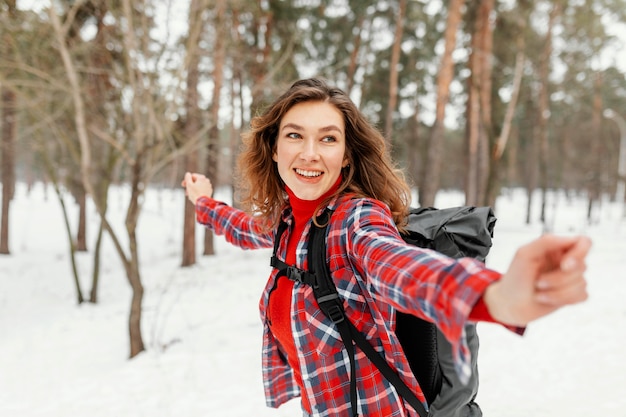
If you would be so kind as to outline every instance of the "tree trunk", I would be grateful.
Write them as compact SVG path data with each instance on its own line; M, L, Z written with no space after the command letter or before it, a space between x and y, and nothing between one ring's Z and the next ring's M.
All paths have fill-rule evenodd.
M536 120L537 114L534 105L534 100L531 92L526 103L526 123L530 126L532 126L530 135L524 142L525 148L523 154L523 160L527 162L523 166L524 185L527 192L527 203L526 224L531 224L532 220L532 210L534 193L537 187L538 179L538 162L539 154L537 136L538 138L537 129L538 124Z
M507 106L501 132L497 140L493 149L487 188L486 206L495 207L495 203L500 191L501 174L500 170L502 157L510 136L515 110L516 108L522 81L525 58L523 50L523 37L519 36L518 51L516 55L516 62L514 74L513 87L511 98Z
M131 284L132 294L128 326L130 342L130 353L129 357L132 358L145 350L141 329L142 305L144 290L141 280L139 271L139 267L137 258L133 258L133 260L129 266L130 268L127 272L129 280Z
M352 50L350 54L350 58L347 71L347 86L346 91L348 95L350 95L354 86L355 77L358 66L358 59L361 46L362 42L362 36L363 26L365 22L365 15L360 15L357 20L357 23L354 32L354 36L352 44Z
M79 208L79 215L77 232L76 237L76 250L80 252L87 252L86 231L87 224L86 213L87 209L86 202L87 201L86 194L81 184L80 190L76 197Z
M96 304L98 300L98 294L99 274L100 270L101 250L102 239L104 232L104 226L101 220L98 230L96 241L94 247L94 251L92 273L92 284L90 294L89 302Z
M385 136L391 150L393 130L393 116L397 106L398 96L398 76L399 70L398 66L400 61L402 37L404 28L403 24L405 16L406 4L406 0L399 0L398 11L396 19L396 25L389 68L390 72L389 83L389 97L385 122Z
M593 133L590 146L591 151L590 154L592 170L592 176L589 189L588 190L589 206L587 217L589 223L591 224L593 220L593 207L599 204L602 195L603 147L601 139L603 105L602 98L602 73L596 73L594 81L594 94L592 106L592 131Z
M407 146L408 152L407 159L408 173L414 185L419 187L419 182L423 174L422 174L421 170L423 166L421 155L420 137L421 129L419 116L420 114L420 109L419 100L415 99L414 112L409 122L409 128L407 134Z
M232 61L233 71L233 76L231 82L231 102L238 111L233 111L231 117L231 134L230 139L231 161L231 177L233 181L231 188L232 202L234 207L238 208L242 208L238 193L237 185L234 181L234 174L237 167L237 163L241 141L240 130L237 125L243 129L245 125L244 98L243 90L244 78L244 67L241 59ZM232 37L235 44L239 45L241 42L241 34L236 30L232 30ZM231 27L237 27L240 23L238 13L233 12Z
M482 42L479 57L481 61L480 86L480 128L478 162L478 189L477 204L482 205L487 205L487 190L490 168L490 151L491 147L495 141L494 138L492 118L492 104L491 100L492 94L493 54L493 33L494 25L491 18L494 12L494 8L495 0L482 0L479 9L480 19L482 23L480 26L481 34L480 38Z
M73 235L68 211L65 202L64 194L61 189L60 184L61 182L57 175L58 171L55 166L55 163L52 159L52 151L47 149L41 152L40 160L45 174L49 178L60 205L68 243L69 254L69 258L71 266L73 279L77 297L77 303L82 304L84 300L76 258L76 242Z
M72 268L73 275L77 296L77 303L81 305L84 301L84 297L82 291L78 269L76 261L76 245L73 239L68 212L64 202L63 195L56 180L51 182L52 183L61 205L64 221L69 243L70 260Z
M215 7L216 11L215 26L217 34L214 49L215 53L214 58L214 64L212 77L214 84L210 113L210 126L208 137L207 175L218 184L217 178L218 172L218 155L220 148L219 109L220 111L220 97L223 84L226 46L225 41L227 37L227 30L224 17L226 5L226 0L218 0ZM203 255L215 255L213 231L205 227Z
M444 50L437 75L436 100L436 118L428 142L427 157L424 163L424 174L420 177L419 188L419 202L422 207L434 206L436 195L440 185L442 153L444 148L445 132L444 120L446 107L449 101L450 86L454 76L454 63L452 57L453 52L456 46L456 37L461 20L465 0L450 0L448 7L448 13L444 38Z
M9 240L10 236L9 231L9 217L10 203L14 196L15 182L15 155L16 117L16 93L9 88L3 87L0 89L1 95L1 101L2 119L0 122L2 126L2 135L0 139L0 158L1 166L0 166L2 186L2 200L0 230L0 254L10 254Z
M16 118L16 95L14 91L0 84L0 111L2 112L0 122L1 129L0 146L0 180L2 184L2 202L0 210L0 254L10 254L10 234L9 230L10 224L10 203L14 196L15 186L15 163ZM9 39L2 38L0 48L0 59L4 59L9 56L11 43ZM16 0L7 0L6 5L8 18L14 22L16 19ZM3 36L10 36L8 33Z
M129 239L128 243L129 247L129 260L125 263L128 280L132 290L132 295L129 318L130 358L134 357L145 349L142 336L141 328L142 304L144 289L142 284L139 266L139 258L138 243L136 234L138 221L141 209L140 201L143 195L142 178L142 169L145 163L144 158L144 152L140 151L136 158L135 163L132 167L131 188L131 194L126 216L125 221L127 234Z
M477 13L474 22L475 26L473 30L471 42L471 53L469 59L468 65L470 72L468 79L468 99L466 109L466 157L465 200L465 205L478 205L478 183L479 179L478 158L480 135L480 83L482 67L482 61L479 57L482 42L479 37L482 33L480 26L485 23L481 20L481 14Z
M539 69L539 78L538 117L538 127L537 131L538 135L539 151L539 181L542 192L542 197L540 219L545 225L546 221L547 190L549 185L548 172L549 155L548 134L548 120L550 116L549 89L549 78L551 65L552 45L552 32L556 18L559 13L559 7L556 3L552 9L549 16L548 26L546 30L546 38L543 47Z
M198 90L199 76L200 51L197 46L201 37L203 24L201 16L202 0L191 0L188 19L189 29L187 52L187 85L185 107L186 117L184 125L184 134L187 141L197 142L199 138L200 124L199 94ZM185 199L183 234L182 261L180 266L185 267L195 265L196 259L195 228L196 230L195 207L191 202ZM185 168L187 172L198 172L198 156L195 150L185 156Z

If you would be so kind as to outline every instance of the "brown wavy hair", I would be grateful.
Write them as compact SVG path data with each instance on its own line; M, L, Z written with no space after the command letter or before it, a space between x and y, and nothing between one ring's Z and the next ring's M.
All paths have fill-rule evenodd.
M402 230L409 207L411 193L403 175L393 164L386 146L386 142L380 131L371 124L359 110L346 93L339 89L328 85L324 80L312 78L297 81L260 115L252 118L250 130L243 134L243 149L238 159L239 185L241 192L241 204L249 211L259 215L267 227L273 227L278 223L280 214L286 204L285 185L279 175L277 165L272 159L275 149L280 123L284 114L298 103L313 101L327 102L336 107L343 115L345 124L346 154L349 164L342 172L342 181L336 193L329 200L342 193L349 193L357 197L370 197L384 202L390 209L397 226Z

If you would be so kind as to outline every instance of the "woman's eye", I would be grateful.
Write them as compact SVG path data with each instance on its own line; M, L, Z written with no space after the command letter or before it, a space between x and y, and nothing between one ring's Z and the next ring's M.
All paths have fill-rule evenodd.
M323 142L335 142L336 140L337 139L333 136L327 136L322 139Z
M297 139L301 138L301 135L297 133L293 132L294 133L288 133L286 136L291 139Z

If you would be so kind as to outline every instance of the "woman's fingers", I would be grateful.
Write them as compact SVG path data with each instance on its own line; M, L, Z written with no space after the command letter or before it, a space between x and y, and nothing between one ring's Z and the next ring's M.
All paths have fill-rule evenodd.
M582 272L578 273L561 273L555 272L553 277L549 277L537 282L543 285L536 285L535 296L535 300L540 303L557 307L578 303L584 301L588 298L587 287L587 283Z
M558 261L558 268L548 270L540 275L535 283L535 299L539 302L554 306L562 306L581 302L587 299L588 295L586 290L587 286L584 274L586 270L586 264L585 259L588 254L591 247L591 240L586 237L582 236L575 239L572 245L563 250Z
M584 236L580 236L572 247L566 252L563 255L560 265L561 270L566 271L571 271L582 268L585 269L585 259L591 249L592 243L588 237Z
M486 304L494 317L504 323L515 325L525 325L529 322L546 315L566 305L583 301L588 298L585 276L586 264L585 259L591 247L591 241L586 237L566 237L550 235L545 235L520 248L513 259L508 270L499 281L487 288L484 295Z

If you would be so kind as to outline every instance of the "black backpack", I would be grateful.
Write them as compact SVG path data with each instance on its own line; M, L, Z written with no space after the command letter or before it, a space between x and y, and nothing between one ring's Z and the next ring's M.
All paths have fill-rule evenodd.
M355 375L354 344L359 347L405 400L423 417L428 415L423 405L378 352L346 317L334 283L331 277L326 258L326 234L332 211L327 209L317 218L317 223L324 226L318 227L313 224L309 233L308 258L309 272L285 263L276 257L280 237L286 229L286 223L281 222L277 231L271 265L279 270L279 275L311 286L319 306L326 316L335 323L343 341L350 359L351 375ZM454 258L471 257L484 261L490 249L496 218L489 207L456 207L447 209L419 208L410 210L406 232L402 236L406 242L420 247L432 249ZM408 362L429 404L433 402L441 390L443 374L439 364L437 342L437 329L434 324L408 314L397 312L395 332L407 357ZM357 411L356 378L350 377L351 407L355 417Z

